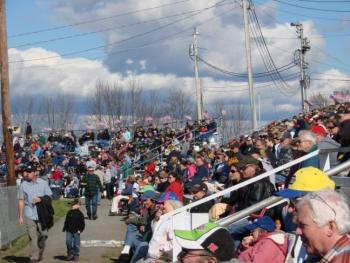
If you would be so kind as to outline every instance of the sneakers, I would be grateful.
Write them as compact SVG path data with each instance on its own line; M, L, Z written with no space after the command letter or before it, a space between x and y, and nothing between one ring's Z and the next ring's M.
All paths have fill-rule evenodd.
M99 217L96 215L92 217L92 220L95 220Z
M73 259L74 262L78 262L79 260L79 256L74 256Z
M74 259L75 258L71 255L70 255L66 257L66 260L69 261L73 261Z

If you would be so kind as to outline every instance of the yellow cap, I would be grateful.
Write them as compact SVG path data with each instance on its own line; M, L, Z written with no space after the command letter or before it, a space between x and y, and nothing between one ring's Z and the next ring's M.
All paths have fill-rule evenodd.
M305 168L299 169L295 174L296 178L295 181L289 188L294 190L303 191L309 191L309 192L321 190L325 188L328 188L335 189L335 183L324 172L314 167L307 167Z

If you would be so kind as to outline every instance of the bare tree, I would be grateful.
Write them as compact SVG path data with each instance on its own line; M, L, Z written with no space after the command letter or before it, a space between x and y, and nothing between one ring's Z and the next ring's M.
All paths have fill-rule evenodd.
M226 127L225 132L226 130L225 138L230 138L234 136L238 136L240 135L248 129L248 125L247 120L248 115L247 113L248 111L246 105L239 101L233 105L230 105L226 107L226 118L225 123Z
M143 110L141 106L142 97L143 91L143 89L139 82L134 78L136 77L131 76L128 81L127 85L128 103L128 115L132 116L131 117L131 120L134 122L139 115Z
M73 111L73 98L63 94L55 97L56 98L50 97L44 97L41 104L40 113L43 114L45 123L47 127L53 130L60 129L67 129L68 124L72 122L74 116Z
M166 112L174 118L177 119L181 119L187 114L191 114L193 110L193 104L190 95L181 89L177 88L178 89L173 89L169 90L169 94L166 100L167 103L166 108Z
M17 94L15 103L12 103L12 109L14 121L15 125L16 125L20 126L22 130L26 127L26 122L34 123L32 122L36 120L37 119L33 117L35 113L34 100L33 96L29 94L21 94L23 95L18 95Z
M312 105L313 108L322 108L327 106L331 103L330 102L327 96L324 95L319 92L313 94L309 97L309 101Z

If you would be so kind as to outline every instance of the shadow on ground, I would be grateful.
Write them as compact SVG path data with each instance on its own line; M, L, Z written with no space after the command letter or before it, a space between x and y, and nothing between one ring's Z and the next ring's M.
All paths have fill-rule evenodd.
M13 262L18 263L28 263L30 262L30 258L28 257L12 256L7 256L3 258L2 257L1 262L15 263Z

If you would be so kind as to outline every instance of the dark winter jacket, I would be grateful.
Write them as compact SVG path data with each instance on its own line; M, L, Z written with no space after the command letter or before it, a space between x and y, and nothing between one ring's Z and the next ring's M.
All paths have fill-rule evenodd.
M85 226L84 216L82 212L78 209L71 209L67 214L65 220L63 230L63 232L77 233L79 230L80 234L84 230Z
M54 210L52 206L51 197L46 195L46 196L41 197L41 202L37 203L36 206L37 211L40 224L41 224L42 230L47 230L51 228L54 224L54 217L53 219L54 214Z

